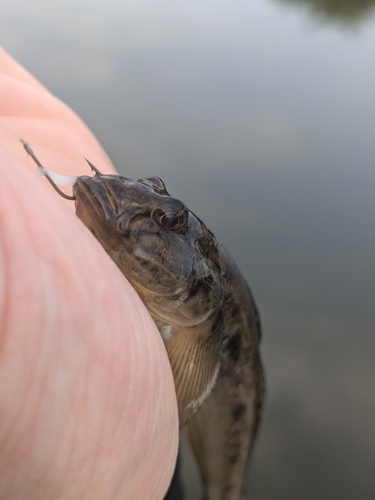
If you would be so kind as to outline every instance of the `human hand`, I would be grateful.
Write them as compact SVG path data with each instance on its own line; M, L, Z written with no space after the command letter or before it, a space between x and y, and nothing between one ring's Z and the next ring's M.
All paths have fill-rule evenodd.
M41 179L35 175L35 166L17 139L0 128L0 415L0 499L34 500L54 499L89 500L162 499L173 473L178 441L178 417L172 373L160 334L137 295L95 239L72 212L75 204L63 200ZM84 156L105 173L115 172L109 160L92 135L74 113L54 97L4 52L0 50L0 125L29 143L44 166L66 175L91 175Z

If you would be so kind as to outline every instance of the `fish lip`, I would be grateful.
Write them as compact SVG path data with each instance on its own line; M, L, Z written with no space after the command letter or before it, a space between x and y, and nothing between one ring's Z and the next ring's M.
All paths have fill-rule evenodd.
M88 207L92 208L101 220L103 217L108 221L116 225L116 214L108 198L102 179L88 176L82 176L77 178L77 180L73 187L73 193L76 198L76 210L80 204L86 211Z

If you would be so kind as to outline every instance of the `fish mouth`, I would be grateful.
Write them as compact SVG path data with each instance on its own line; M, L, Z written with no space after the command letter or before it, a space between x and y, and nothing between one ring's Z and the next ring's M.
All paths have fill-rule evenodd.
M126 178L113 175L106 175L100 174L93 177L86 176L78 177L73 189L73 193L76 200L76 212L79 208L82 212L89 212L94 210L96 216L104 223L111 223L114 227L114 229L120 231L123 235L126 234L131 226L136 220L150 215L150 209L135 209L129 197L129 182L132 180Z
M99 219L103 219L116 225L117 211L118 209L117 204L107 185L102 178L98 178L86 176L77 177L77 180L73 187L73 193L75 197L76 209L89 214L92 218L92 212L93 210Z

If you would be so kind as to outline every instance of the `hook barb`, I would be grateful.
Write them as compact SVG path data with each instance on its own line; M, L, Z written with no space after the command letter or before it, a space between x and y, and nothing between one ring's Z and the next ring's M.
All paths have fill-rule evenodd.
M86 158L84 158L89 165L92 170L98 177L102 176L102 174L90 161Z

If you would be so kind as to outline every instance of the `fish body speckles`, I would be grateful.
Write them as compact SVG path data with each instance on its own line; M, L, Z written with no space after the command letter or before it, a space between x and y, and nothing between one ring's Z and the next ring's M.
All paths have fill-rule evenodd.
M260 336L258 314L248 286L229 255L223 249L222 266L225 275L226 289L224 302L223 341L220 370L217 381L211 393L200 409L187 425L189 438L199 465L205 490L205 498L209 500L237 500L246 498L244 483L247 473L249 458L260 420L264 397L264 376L258 348Z
M239 500L245 498L245 482L249 458L259 424L264 396L264 379L259 350L260 330L259 316L249 288L233 260L202 222L181 202L171 197L160 179L156 178L135 181L121 176L80 177L74 187L77 215L92 231L137 291L156 322L165 344L174 376L181 427L187 423L187 433L200 469L206 500Z

